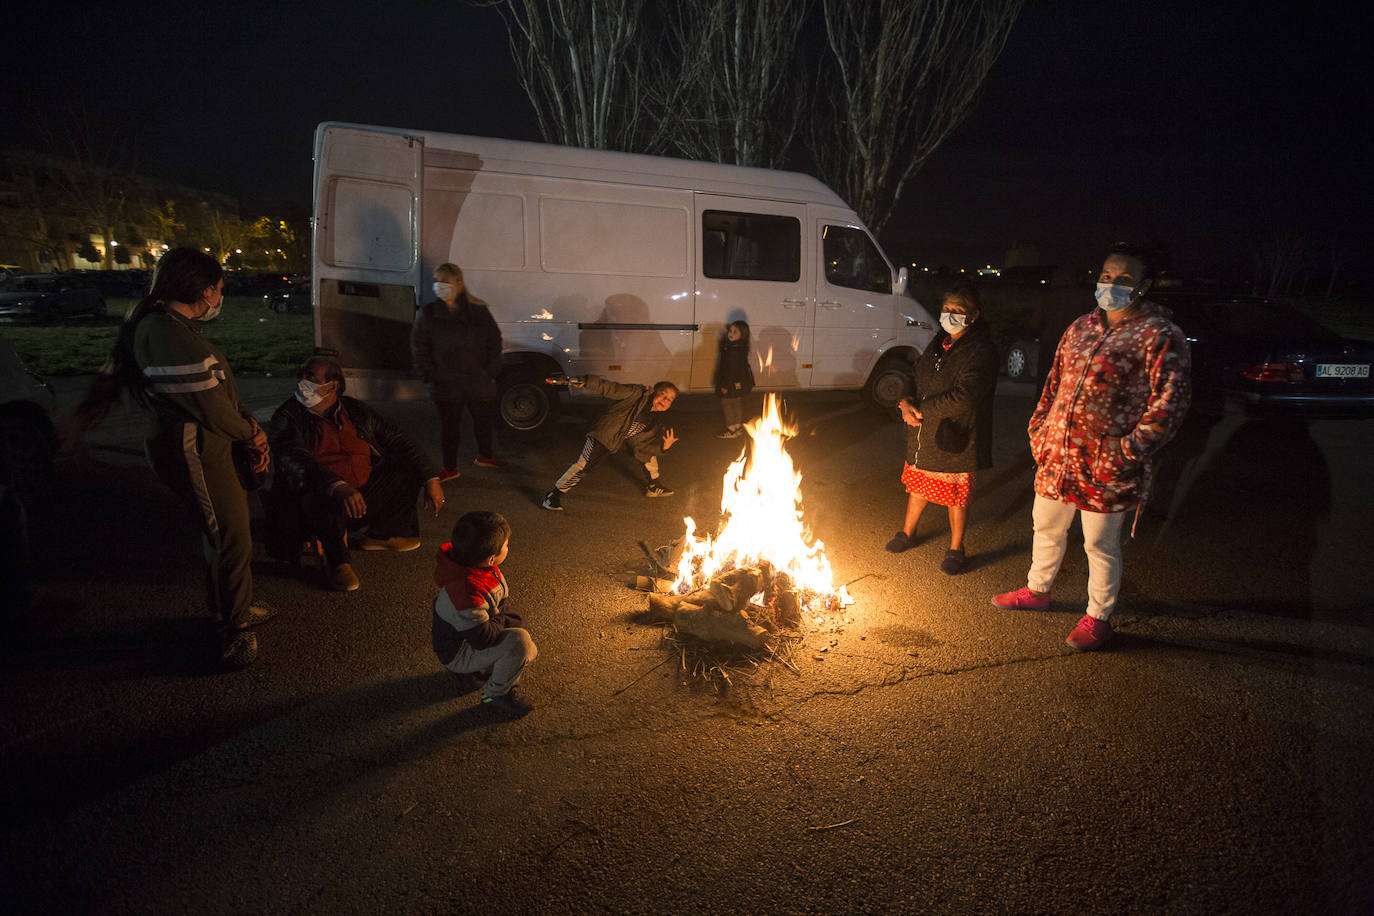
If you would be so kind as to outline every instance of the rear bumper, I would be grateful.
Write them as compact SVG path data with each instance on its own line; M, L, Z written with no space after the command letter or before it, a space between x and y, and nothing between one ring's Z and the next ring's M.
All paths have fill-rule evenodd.
M1226 406L1248 415L1269 416L1343 418L1374 418L1374 394L1314 394L1310 393L1274 394L1232 391L1225 394Z

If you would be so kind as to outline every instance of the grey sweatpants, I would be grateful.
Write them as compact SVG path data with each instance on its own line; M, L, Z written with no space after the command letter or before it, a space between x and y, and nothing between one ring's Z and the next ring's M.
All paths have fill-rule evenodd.
M578 457L555 483L555 488L561 493L566 493L579 484L590 471L611 453L606 447L592 436L587 435L583 448ZM642 464L645 471L648 483L652 484L659 479L659 468L657 455Z
M451 671L458 674L478 672L490 667L493 672L483 687L483 693L489 697L497 697L505 694L517 683L527 665L534 661L537 656L537 649L528 631L522 628L506 628L495 645L485 649L475 649L465 641L456 655L446 666Z

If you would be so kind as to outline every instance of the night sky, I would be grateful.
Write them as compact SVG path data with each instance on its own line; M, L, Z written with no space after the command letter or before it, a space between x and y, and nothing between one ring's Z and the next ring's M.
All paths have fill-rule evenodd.
M1247 271L1255 245L1279 234L1304 233L1316 241L1368 252L1374 233L1370 228L1370 71L1364 46L1374 21L1368 7L1355 18L1337 18L1318 4L1264 5L1186 2L1127 3L1029 2L972 115L909 186L886 236L894 258L998 263L1014 243L1038 248L1042 264L1073 260L1122 238L1166 241L1179 271ZM249 215L289 207L309 211L313 129L319 121L334 120L537 140L533 116L509 62L504 27L495 11L449 2L297 4L201 3L178 12L148 13L148 6L47 3L8 18L6 144L35 142L45 122L59 129L83 109L103 140L121 149L140 172L236 195ZM451 88L441 95L415 95L437 69L451 73Z

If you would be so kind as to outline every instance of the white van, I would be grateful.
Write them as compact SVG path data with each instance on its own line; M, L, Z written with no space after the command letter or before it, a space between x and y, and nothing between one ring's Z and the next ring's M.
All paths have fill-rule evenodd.
M431 271L445 261L461 266L469 292L487 302L503 334L505 371L500 381L502 417L512 427L531 430L546 421L557 402L557 390L544 384L545 377L594 373L622 382L672 381L684 391L708 392L724 325L741 318L751 325L754 375L761 390L862 389L878 404L891 406L901 395L909 366L935 333L931 315L906 293L906 271L893 268L856 215L824 184L803 174L505 140L324 122L315 137L314 306L317 345L338 351L353 392L371 398L414 396L422 391L411 371L408 337L416 307L431 298Z

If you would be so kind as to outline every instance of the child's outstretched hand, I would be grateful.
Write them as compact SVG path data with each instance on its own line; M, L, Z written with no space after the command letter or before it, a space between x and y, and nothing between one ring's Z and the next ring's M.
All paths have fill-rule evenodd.
M663 437L663 450L665 451L671 448L671 447L677 440L672 427L665 430Z

